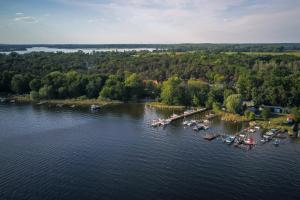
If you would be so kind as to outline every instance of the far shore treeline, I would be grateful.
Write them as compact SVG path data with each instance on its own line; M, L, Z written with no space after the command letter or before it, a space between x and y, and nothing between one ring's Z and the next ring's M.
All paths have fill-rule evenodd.
M226 105L228 108L232 107L233 111L239 112L240 106L236 106L241 101L251 101L257 106L262 104L289 107L300 107L300 58L295 55L277 55L234 53L210 51L176 52L167 51L163 52L134 51L126 52L96 52L88 54L79 51L75 53L53 53L37 52L20 55L16 53L0 54L0 92L7 94L29 94L33 100L50 99L85 98L97 98L126 101L133 101L146 98L156 99L169 105L204 106L210 107Z

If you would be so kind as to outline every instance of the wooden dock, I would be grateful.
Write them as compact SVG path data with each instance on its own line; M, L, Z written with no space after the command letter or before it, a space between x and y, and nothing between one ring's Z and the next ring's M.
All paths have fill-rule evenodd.
M199 109L192 111L188 113L184 113L175 117L171 118L169 118L169 120L173 121L177 121L176 120L184 118L190 116L194 115L198 113L201 113L207 110L207 108L202 108L200 109Z

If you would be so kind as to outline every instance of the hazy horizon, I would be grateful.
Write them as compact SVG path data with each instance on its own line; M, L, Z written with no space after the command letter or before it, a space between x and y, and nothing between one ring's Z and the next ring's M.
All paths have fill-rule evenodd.
M300 1L294 0L281 1L277 0L230 0L226 1L220 0L156 0L152 1L140 0L89 0L85 1L75 0L49 0L41 1L33 0L23 1L19 0L9 1L4 0L1 4L0 13L0 29L1 33L0 44L172 44L195 43L231 44L270 43L300 43L300 36L300 12Z

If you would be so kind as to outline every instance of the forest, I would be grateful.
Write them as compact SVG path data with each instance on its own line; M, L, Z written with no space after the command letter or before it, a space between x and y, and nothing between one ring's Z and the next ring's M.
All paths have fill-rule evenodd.
M90 54L86 54L81 51L74 53L54 53L36 52L25 54L12 53L8 54L0 54L0 92L6 94L29 94L33 100L48 99L89 98L96 98L126 101L136 101L140 99L155 99L169 105L204 106L211 107L224 105L234 112L240 112L240 101L252 101L256 107L263 104L290 107L300 107L300 57L292 55L262 55L213 51L206 51L183 52L165 51L151 52L147 51L111 52L94 52Z

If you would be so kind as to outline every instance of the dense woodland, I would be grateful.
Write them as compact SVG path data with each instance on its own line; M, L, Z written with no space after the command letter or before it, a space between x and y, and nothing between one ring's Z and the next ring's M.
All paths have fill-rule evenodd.
M240 106L234 107L241 101L253 101L255 105L276 105L292 107L300 105L300 57L289 55L265 55L261 56L241 53L230 53L214 51L172 52L150 52L146 51L138 52L134 51L128 52L95 52L91 54L86 54L80 51L76 53L31 53L22 55L15 53L7 54L0 54L0 89L1 93L20 94L30 94L33 99L94 98L100 98L126 101L147 98L157 99L167 104L176 105L208 106L209 107L225 105L238 113ZM229 103L236 101L236 104Z

